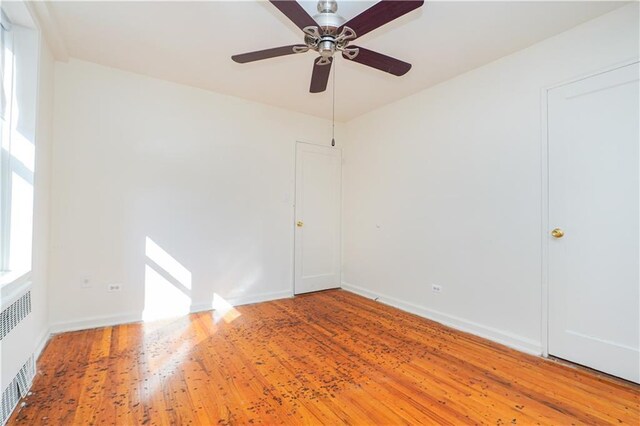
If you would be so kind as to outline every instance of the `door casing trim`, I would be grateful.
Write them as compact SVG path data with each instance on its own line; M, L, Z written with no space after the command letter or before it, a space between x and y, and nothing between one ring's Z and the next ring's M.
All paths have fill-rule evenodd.
M550 90L557 88L621 68L635 64L640 62L640 58L635 57L630 59L601 68L542 88L541 93L541 196L541 342L542 356L548 359L549 355L549 268L549 240L548 232L550 228L549 217L549 146L548 123L548 94Z

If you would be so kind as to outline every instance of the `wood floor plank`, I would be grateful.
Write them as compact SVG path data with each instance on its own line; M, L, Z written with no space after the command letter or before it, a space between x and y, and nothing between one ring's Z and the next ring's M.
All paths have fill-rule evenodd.
M524 370L519 380L528 386L519 388L518 381L513 381L507 370L488 367L486 359L476 345L471 346L459 343L454 348L452 344L443 345L439 341L437 350L428 357L429 365L440 365L441 370L456 368L460 363L455 354L462 351L466 355L463 361L465 369L476 373L470 387L475 388L480 387L484 396L489 397L494 405L504 402L503 393L510 394L515 406L522 406L525 398L542 402L536 411L541 413L552 409L565 403L578 404L582 402L563 399L564 394L571 395L570 387L564 386L565 393L561 392L554 398L546 397L540 392L544 392L544 388L538 385L541 381L543 385L548 378L540 375L527 381L529 370ZM423 333L415 334L412 330L405 329L402 337L392 333L384 337L385 331L380 331L374 338L383 339L378 342L378 347L386 343L394 348L407 342L418 342L422 345L428 345L423 337ZM568 409L564 411L571 416L588 423L595 423L602 421L601 416L609 405L600 403L598 399L589 400L589 406L583 407L584 414L580 411L572 415ZM353 336L363 332L357 324L351 324L349 334ZM551 377L547 385L559 388L564 387L555 377ZM415 367L422 365L422 360L414 359L410 366ZM385 328L382 322L378 328ZM616 420L609 418L604 420L611 421ZM597 410L599 405L602 411ZM609 404L615 403L611 400Z
M92 424L135 425L328 424L640 424L640 386L588 370L528 355L347 292L336 290L240 307L223 317L209 311L162 322L133 324L54 335L40 359L31 395L24 400L25 405L13 414L8 424L51 425Z

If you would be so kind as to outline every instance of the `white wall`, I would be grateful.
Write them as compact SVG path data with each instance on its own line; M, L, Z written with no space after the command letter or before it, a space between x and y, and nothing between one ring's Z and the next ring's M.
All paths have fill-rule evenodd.
M452 325L531 352L541 352L542 172L541 142L542 126L542 89L638 57L638 6L636 2L509 56L353 120L347 124L348 142L344 152L344 230L343 281L344 287ZM442 294L433 294L431 284L442 285Z
M326 144L331 141L331 127L328 121L280 109L83 62L56 63L53 185L50 307L53 330L138 319L150 305L156 309L166 294L167 309L202 309L210 306L215 293L234 303L288 296L292 294L293 222L295 140ZM122 292L106 292L107 284L122 283ZM190 279L193 287L181 293L177 287L187 287Z

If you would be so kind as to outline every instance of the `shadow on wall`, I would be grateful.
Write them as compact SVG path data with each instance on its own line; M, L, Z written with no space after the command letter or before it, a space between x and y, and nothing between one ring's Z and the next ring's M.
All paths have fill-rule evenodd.
M183 316L189 314L192 308L192 273L147 235L145 242L144 307L142 318L145 322ZM231 322L241 315L232 305L218 294L214 292L211 305L214 310L214 323L221 321Z

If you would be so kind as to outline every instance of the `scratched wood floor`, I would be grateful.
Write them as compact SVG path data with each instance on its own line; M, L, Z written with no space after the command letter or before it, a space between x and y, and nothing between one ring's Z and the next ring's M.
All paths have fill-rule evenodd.
M220 319L210 312L164 322L126 325L57 335L50 341L39 362L37 378L25 406L11 417L9 424L111 424L122 425L157 424L370 424L640 424L639 387L582 369L523 354L346 292L337 290L236 308Z

